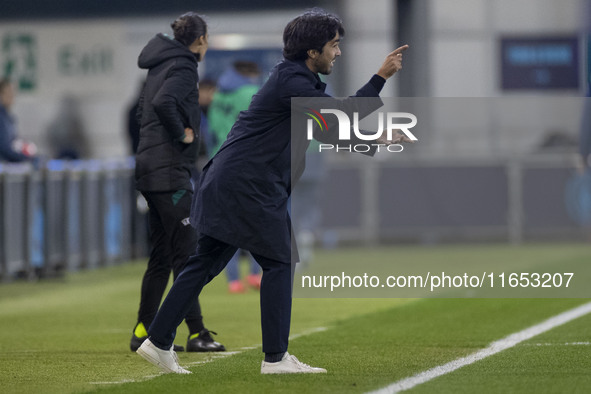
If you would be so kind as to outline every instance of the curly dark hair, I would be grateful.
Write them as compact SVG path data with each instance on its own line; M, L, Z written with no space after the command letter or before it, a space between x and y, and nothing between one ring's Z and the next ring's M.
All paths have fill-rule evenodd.
M289 60L306 60L308 57L307 51L313 49L317 50L321 53L325 44L334 38L337 32L342 37L345 33L341 20L335 15L318 8L314 8L297 17L288 23L284 30L283 37L284 46L283 51L284 57Z
M187 47L191 45L196 39L207 34L207 24L202 16L193 12L187 12L176 19L171 25L174 35L175 40Z

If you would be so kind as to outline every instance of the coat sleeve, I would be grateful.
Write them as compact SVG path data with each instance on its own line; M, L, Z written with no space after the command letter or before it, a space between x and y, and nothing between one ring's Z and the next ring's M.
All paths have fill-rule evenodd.
M152 104L157 115L162 124L173 140L182 140L184 137L184 128L189 126L182 123L181 117L179 111L179 105L183 99L189 95L195 88L197 82L195 68L187 64L172 68L168 76L152 100Z
M330 98L331 96L318 89L315 85L314 81L310 79L309 75L302 71L298 71L284 77L280 82L281 84L280 90L281 88L280 98L283 103L290 105L291 99L293 97L323 97ZM352 97L378 97L386 81L381 77L375 74L371 79L356 92Z
M298 97L312 97L316 98L323 97L329 98L332 97L316 87L316 81L310 78L310 74L305 72L304 70L297 70L297 71L284 75L279 80L279 97L282 103L287 106L291 106L291 98Z
M327 99L327 108L338 109L348 114L351 120L353 112L358 112L360 120L362 119L381 107L384 104L378 96L386 81L382 77L375 75L352 96L344 99L336 99L316 88L314 81L304 72L297 72L288 76L281 84L282 93L281 100L287 105L291 105L291 98L296 97L307 98L311 98L310 102L315 103L314 99L323 98ZM322 131L314 123L314 139L324 143L335 144L339 143L338 129L339 127L336 117L332 116L325 116L327 124L326 130ZM367 141L357 138L354 133L351 133L351 144L367 143ZM298 112L306 113L307 107L302 101L303 107L294 109ZM376 152L374 146L366 154L372 155ZM367 98L367 100L356 100L362 97Z

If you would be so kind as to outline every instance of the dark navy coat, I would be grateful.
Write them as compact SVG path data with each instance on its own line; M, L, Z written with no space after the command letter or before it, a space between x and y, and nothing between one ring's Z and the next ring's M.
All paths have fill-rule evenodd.
M292 184L292 165L299 167L294 180L303 172L306 146L296 150L292 159L291 132L291 97L331 97L324 93L326 85L304 63L284 60L273 69L268 80L253 98L248 110L242 112L221 148L205 167L193 202L192 223L200 232L240 248L286 263L292 263L291 223L287 206ZM377 97L385 82L383 78L375 76L357 92L356 97Z

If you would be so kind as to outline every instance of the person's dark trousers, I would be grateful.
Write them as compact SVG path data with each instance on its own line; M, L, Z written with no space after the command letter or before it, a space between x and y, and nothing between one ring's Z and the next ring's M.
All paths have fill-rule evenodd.
M192 192L185 190L174 192L142 192L149 206L149 214L150 236L152 247L147 268L142 282L140 308L138 314L138 322L143 322L146 328L150 326L157 312L163 297L172 270L174 279L176 279L184 267L188 258L192 253L197 243L197 232L189 223ZM200 305L196 296L191 302L184 317L191 334L200 332L204 328Z
M173 285L148 331L150 340L158 347L165 350L170 349L174 340L177 326L181 323L186 310L191 307L191 301L199 295L203 287L223 270L227 263L238 249L228 244L206 235L201 235L199 239L196 254L190 257L185 268ZM290 325L292 298L292 273L291 264L267 258L256 254L252 254L263 270L260 294L262 335L263 339L263 353L281 353L287 351Z

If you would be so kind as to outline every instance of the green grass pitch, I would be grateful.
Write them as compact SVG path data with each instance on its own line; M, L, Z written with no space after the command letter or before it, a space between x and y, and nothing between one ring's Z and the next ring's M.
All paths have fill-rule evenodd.
M179 354L181 364L192 371L193 375L164 375L129 350L128 345L136 314L141 276L145 267L144 260L110 267L70 274L64 278L31 283L0 283L0 393L195 393L362 393L381 388L399 380L486 348L492 342L589 301L585 299L506 299L502 298L480 299L294 298L290 352L306 363L327 368L327 375L262 376L259 372L261 359L258 293L253 291L240 295L228 295L223 274L207 286L201 297L206 326L220 334L217 338L230 350L225 354ZM409 393L589 393L591 384L591 315L585 315L492 356L415 387ZM434 259L497 259L505 263L514 259L560 263L591 262L591 246L572 244L519 246L490 245L375 248L362 253L365 259L379 259L384 253L411 261ZM357 251L318 251L315 259L332 263L359 257ZM176 344L184 344L188 332L184 324L179 327Z

